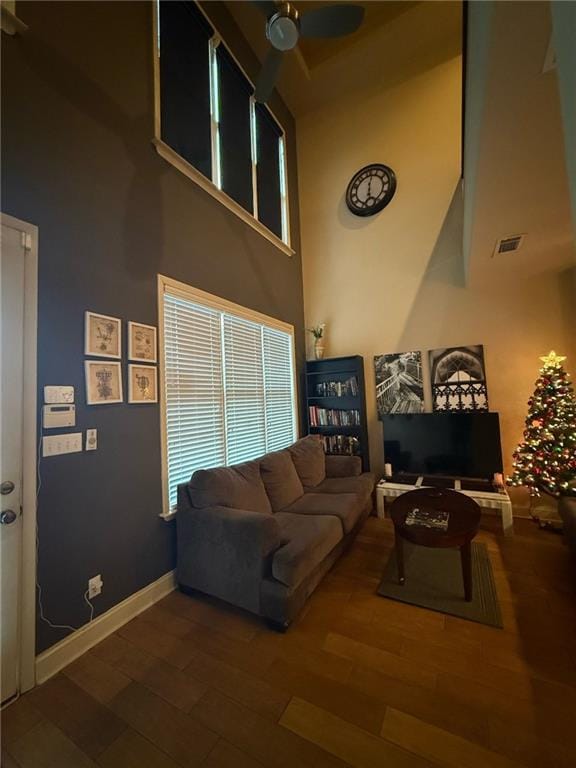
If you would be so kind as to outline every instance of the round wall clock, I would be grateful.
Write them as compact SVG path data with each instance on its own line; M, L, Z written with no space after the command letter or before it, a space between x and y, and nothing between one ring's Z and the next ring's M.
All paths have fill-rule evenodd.
M349 209L355 215L364 217L372 215L382 210L392 199L396 190L396 177L394 171L386 165L380 164L371 164L359 170L352 178L347 188L346 195L346 202Z

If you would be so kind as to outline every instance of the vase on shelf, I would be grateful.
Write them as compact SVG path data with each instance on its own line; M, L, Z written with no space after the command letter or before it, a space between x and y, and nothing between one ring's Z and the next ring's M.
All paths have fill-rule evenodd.
M320 338L315 341L314 345L314 349L315 359L318 360L323 359L325 350L324 339Z

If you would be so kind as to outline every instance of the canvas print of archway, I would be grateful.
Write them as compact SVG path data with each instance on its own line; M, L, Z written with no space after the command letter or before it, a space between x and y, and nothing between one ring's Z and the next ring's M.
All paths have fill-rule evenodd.
M429 353L433 406L434 411L488 411L488 402L483 349L483 345L477 345L431 350Z
M402 353L374 356L377 406L379 419L385 414L396 413L419 413L423 411L423 385L421 352L408 352Z

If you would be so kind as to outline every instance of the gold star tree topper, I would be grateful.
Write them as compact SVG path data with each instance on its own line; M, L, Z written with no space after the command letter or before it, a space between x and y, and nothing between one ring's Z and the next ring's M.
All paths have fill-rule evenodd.
M545 367L561 367L562 362L566 360L566 356L561 356L556 354L556 353L553 349L548 355L538 358L543 361Z

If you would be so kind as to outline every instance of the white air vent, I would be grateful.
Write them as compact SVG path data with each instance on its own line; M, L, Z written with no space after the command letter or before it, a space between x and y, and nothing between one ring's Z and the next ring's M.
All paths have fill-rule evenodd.
M493 256L514 252L519 250L525 238L525 234L519 234L521 235L508 236L497 241Z

